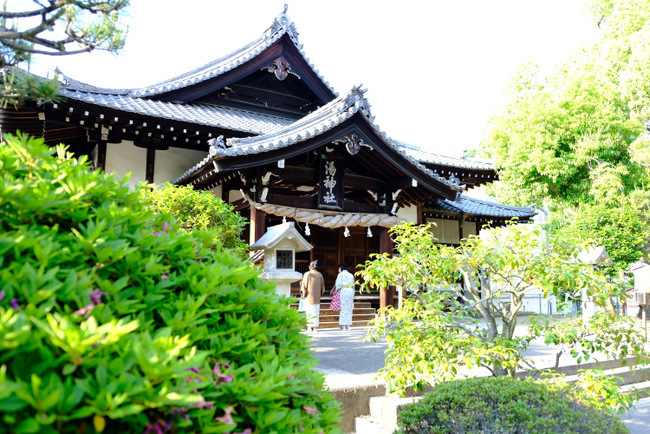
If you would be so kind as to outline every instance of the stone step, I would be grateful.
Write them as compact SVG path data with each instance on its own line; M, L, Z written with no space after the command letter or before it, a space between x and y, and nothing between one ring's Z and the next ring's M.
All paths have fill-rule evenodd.
M338 320L334 321L329 321L327 322L319 321L319 329L338 329L340 326L338 322ZM353 319L351 327L367 327L369 322L365 321L358 321Z
M371 320L375 319L376 315L376 309L372 308L370 302L355 302L354 305L352 321L352 327L366 327ZM339 318L340 312L330 310L329 308L330 304L322 302L319 317L319 328L328 329L335 328L339 328ZM298 308L298 303L294 303L290 306L296 309Z
M353 316L352 319L353 325L356 324L366 326L370 325L368 323L375 317L359 316ZM319 324L334 323L339 324L339 316L328 316L326 317L319 317Z
M371 397L369 401L370 415L355 418L355 434L393 434L397 428L397 414L402 406L417 401L420 397L403 398L387 396L381 396L377 397Z
M356 302L355 300L354 305L354 309L372 309L373 311L377 310L373 308L369 302ZM330 303L328 302L321 302L321 312L325 310L329 310ZM293 303L289 306L296 309L298 308L298 303Z
M357 307L355 304L353 311L353 313L366 314L372 313L372 314L376 313L376 310L372 308L366 307ZM321 307L320 312L321 315L328 314L334 314L338 315L340 311L333 311L328 308L325 309Z

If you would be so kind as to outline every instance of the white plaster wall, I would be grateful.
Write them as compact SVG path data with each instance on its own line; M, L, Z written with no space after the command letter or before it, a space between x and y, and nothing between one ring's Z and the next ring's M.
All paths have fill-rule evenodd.
M408 206L410 207L405 207L397 209L397 215L400 219L417 224L418 222L418 210L417 206Z
M146 167L146 149L135 146L132 141L124 141L118 144L108 144L107 148L106 163L106 173L115 173L121 179L128 173L132 174L128 183L131 187L139 182L145 181Z
M161 185L168 181L172 181L176 179L189 169L194 166L207 156L207 151L199 151L177 148L170 148L167 150L155 150L155 160L154 183Z
M209 191L216 197L221 199L222 197L222 193L223 187L222 185L218 185L218 186L210 190Z
M232 203L238 200L243 199L243 196L239 190L230 190L228 193L228 202L231 203Z
M477 228L477 224L478 223L474 222L465 221L464 223L463 221L463 238L467 238L471 235L478 235L479 232Z
M460 231L459 222L455 220L431 218L426 218L426 223L435 223L429 227L430 229L436 239L437 242L447 244L458 244L460 241Z
M635 281L635 285L634 289L638 292L650 292L650 266L644 264L643 266L639 267L633 271Z

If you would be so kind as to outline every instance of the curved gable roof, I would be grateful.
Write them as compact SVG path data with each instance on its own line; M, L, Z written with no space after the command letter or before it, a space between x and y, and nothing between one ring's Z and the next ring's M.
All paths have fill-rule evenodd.
M538 214L534 206L520 207L504 205L496 202L491 202L477 199L464 195L460 195L454 200L442 199L438 199L432 208L458 213L462 213L477 216L481 216L497 218L512 218L529 219Z
M448 179L434 172L409 155L399 143L391 139L373 123L374 118L370 112L370 105L364 95L365 90L355 86L351 91L288 126L284 127L263 135L241 138L230 138L225 140L221 138L209 140L211 145L209 155L173 182L182 184L211 164L215 167L215 173L219 170L218 161L234 159L251 156L257 156L291 147L329 132L359 113L383 144L386 150L377 149L378 152L389 153L396 156L396 160L402 161L401 167L425 180L441 186L448 191L460 192L465 188L454 179Z
M272 24L260 37L229 54L195 69L158 83L140 88L130 89L113 89L97 87L65 77L65 88L74 91L111 95L121 95L133 98L162 99L171 99L166 96L190 88L200 86L207 81L225 77L237 68L254 63L268 50L281 40L286 42L287 48L292 48L291 52L296 54L295 59L301 64L291 66L308 72L312 79L308 80L304 76L302 81L311 83L312 91L327 103L338 95L310 61L298 40L298 33L294 24L284 10L274 20ZM223 81L226 85L241 77L237 76L230 80ZM271 66L271 62L267 62L261 69Z
M310 61L298 40L298 33L294 24L284 10L274 20L271 26L257 39L229 54L193 70L156 84L138 89L134 89L130 94L134 97L159 97L168 93L195 86L213 79L224 76L235 69L254 62L259 57L280 40L284 40L291 44L297 53L296 59L302 63L301 69L309 71L311 76L318 78L312 81L312 85L320 88L316 93L323 97L325 103L336 97L338 93L334 90ZM271 66L269 62L265 67Z

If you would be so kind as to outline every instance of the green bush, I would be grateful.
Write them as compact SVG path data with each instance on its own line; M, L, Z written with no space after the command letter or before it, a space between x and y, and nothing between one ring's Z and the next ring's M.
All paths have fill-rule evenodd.
M288 300L277 296L272 285L260 280L254 267L228 251L212 249L212 241L204 232L176 231L176 223L152 214L139 199L138 187L133 191L113 175L90 171L86 162L43 146L42 140L8 136L0 146L0 432L18 433L83 432L283 433L288 432L332 432L339 421L338 404L323 389L323 376L311 369L315 363L301 330L304 324L297 312L288 307Z
M222 200L214 196L211 192L195 190L190 186L177 186L167 183L160 188L154 186L150 189L141 189L140 194L148 208L157 214L166 215L176 220L179 224L178 229L208 230L212 232L212 239L223 247L233 250L242 257L248 253L248 245L240 237L246 224L245 219L239 214L233 211L233 207Z
M441 383L419 401L405 406L398 415L399 432L407 434L436 433L624 433L629 431L618 417L604 410L596 400L563 382L520 380L505 376L496 377L472 378L465 380Z

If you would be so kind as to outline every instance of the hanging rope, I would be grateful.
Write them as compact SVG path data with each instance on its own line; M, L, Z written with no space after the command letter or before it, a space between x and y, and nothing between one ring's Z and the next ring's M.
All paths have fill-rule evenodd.
M290 207L266 203L258 203L253 201L246 195L247 200L252 207L269 214L283 217L283 221L288 217L292 218L296 221L315 225L326 228L336 228L352 226L368 227L377 226L390 228L400 223L402 220L396 216L392 216L388 214L354 213L343 213Z

